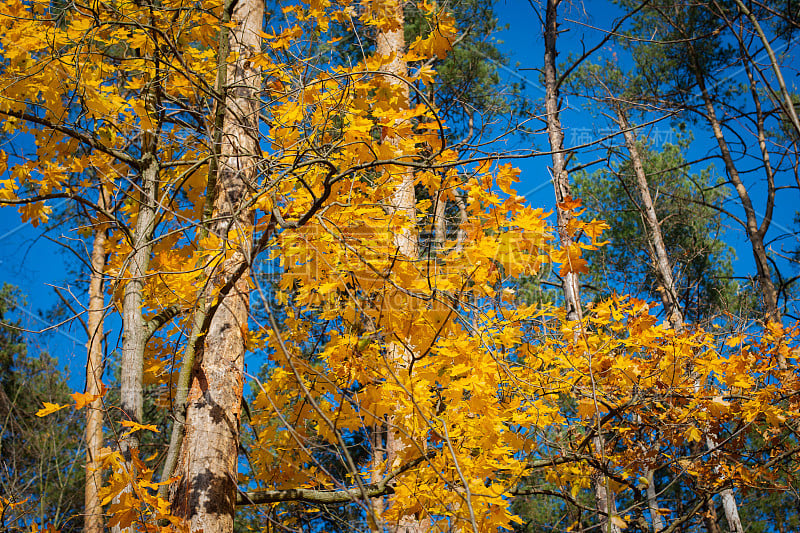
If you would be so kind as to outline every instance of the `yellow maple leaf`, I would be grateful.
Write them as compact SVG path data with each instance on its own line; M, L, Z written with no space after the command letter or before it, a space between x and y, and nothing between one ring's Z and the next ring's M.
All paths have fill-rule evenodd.
M121 422L122 426L132 428L122 436L125 436L131 434L137 431L143 430L147 430L159 433L158 429L154 424L146 425L131 421L126 420Z
M155 127L149 113L144 105L141 102L135 101L131 104L134 111L141 121L141 125L143 130L151 131L155 129Z
M36 417L43 417L53 413L67 407L67 405L61 405L47 402L43 402L43 408L36 412Z
M595 402L591 399L582 399L578 401L577 410L579 416L583 419L590 419L594 417L596 412L595 407ZM569 331L572 332L572 330Z
M698 428L693 426L689 428L684 432L685 438L690 442L701 442L702 435Z

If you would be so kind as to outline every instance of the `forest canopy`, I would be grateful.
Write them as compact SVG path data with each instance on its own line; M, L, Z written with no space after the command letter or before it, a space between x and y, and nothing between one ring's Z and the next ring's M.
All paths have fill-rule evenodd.
M511 67L511 53L502 43L500 12L512 8L485 0L317 0L276 3L253 0L0 0L0 206L34 228L57 237L72 259L68 279L41 280L56 287L46 316L85 340L84 388L72 390L55 355L37 348L35 332L20 321L24 296L8 284L0 292L0 531L267 531L427 531L786 532L800 529L797 262L794 210L800 190L795 39L800 22L800 3L747 0L696 2L619 0L595 15L580 3L548 0L512 7L529 34L525 66ZM552 184L553 197L540 205L525 195L536 183ZM523 84L508 73L535 73Z

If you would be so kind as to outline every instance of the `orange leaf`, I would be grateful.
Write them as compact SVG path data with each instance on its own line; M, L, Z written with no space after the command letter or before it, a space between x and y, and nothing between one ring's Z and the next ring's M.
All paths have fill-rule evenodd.
M78 410L82 409L85 406L102 397L108 390L108 389L105 385L101 383L101 388L100 393L95 395L87 393L82 393L76 392L71 394L71 397L76 401L75 409Z
M582 201L578 198L574 198L574 200L572 196L566 196L563 202L556 204L559 209L572 211L576 209L582 205Z

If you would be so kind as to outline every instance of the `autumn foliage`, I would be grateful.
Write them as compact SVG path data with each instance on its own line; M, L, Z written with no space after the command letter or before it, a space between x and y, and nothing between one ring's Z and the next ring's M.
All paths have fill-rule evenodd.
M249 321L239 326L246 337L250 412L246 467L239 473L237 506L307 502L311 513L329 500L359 507L367 524L395 524L410 516L428 521L431 531L500 531L522 523L510 503L545 493L527 482L544 477L549 491L573 502L600 472L627 510L610 519L621 528L633 527L646 511L643 498L647 471L658 470L691 493L681 510L666 504L660 511L668 522L681 520L727 486L742 491L784 489L797 467L790 459L799 447L790 422L798 417L797 328L771 322L766 328L732 332L721 324L675 330L656 318L656 304L616 294L586 306L581 322L568 321L558 306L520 301L516 285L544 269L585 274L586 252L602 246L605 224L584 212L578 199L568 198L570 247L559 248L545 210L530 207L514 188L520 171L452 138L426 90L438 81L432 60L446 56L457 34L452 16L435 2L415 2L430 31L407 46L408 76L397 84L384 74L393 57L376 55L368 43L347 59L332 53L343 33L357 28L367 36L396 27L391 2L298 1L266 16L261 51L246 60L264 83L260 94L256 177L235 200L251 226L208 231L209 167L220 168L215 116L223 101L217 88L220 28L237 28L219 2L105 0L69 3L5 0L0 18L0 123L24 150L0 152L0 202L17 205L23 222L46 223L67 200L84 220L78 233L87 238L98 223L108 228L105 275L109 314L120 313L131 273L136 227L147 200L140 179L151 155L156 159L155 227L147 239L152 250L141 290L148 335L142 377L159 408L170 414L199 299L206 298L211 314L229 286L213 282L227 259L242 254L251 302ZM135 446L128 454L111 443L98 458L106 479L100 493L107 525L144 531L182 530L187 524L173 513L168 488L180 475L160 480L163 449L146 458ZM128 433L156 433L154 421L121 419L107 401L116 441ZM409 171L415 182L415 216L392 208L392 196ZM400 254L394 235L411 234L420 246L419 258ZM383 453L384 429L402 444L396 456ZM75 410L100 398L76 392ZM65 407L46 403L39 417ZM96 203L100 190L108 199L105 208ZM781 371L778 357L791 363Z

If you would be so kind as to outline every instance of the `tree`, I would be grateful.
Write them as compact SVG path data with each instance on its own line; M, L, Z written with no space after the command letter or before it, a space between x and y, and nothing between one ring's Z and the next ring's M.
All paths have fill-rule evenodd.
M792 421L800 411L795 371L775 369L775 359L796 351L798 330L773 324L760 335L718 336L713 327L678 330L661 323L643 300L614 293L586 308L521 304L511 290L521 277L535 277L543 265L556 264L562 278L575 279L588 268L586 254L600 247L605 223L581 215L578 202L564 194L558 239L548 227L545 211L527 206L514 188L520 172L501 159L513 155L453 141L429 91L438 81L430 65L447 54L457 29L448 13L430 2L415 4L429 31L403 44L399 3L377 2L352 6L331 2L287 4L268 25L258 3L190 5L170 1L79 6L56 22L33 5L15 4L0 20L0 38L17 46L0 61L2 126L18 133L0 197L35 223L47 217L47 202L59 197L82 204L107 225L107 296L122 320L121 401L106 395L110 414L121 408L119 447L103 449L99 458L108 477L100 492L110 528L232 532L236 506L259 506L278 529L320 530L329 524L320 509L346 505L353 529L414 522L414 528L490 531L510 529L521 522L510 502L513 497L558 497L578 508L587 492L607 491L589 507L606 528L641 528L647 502L640 479L651 470L673 479L681 498L663 511L665 532L699 522L698 512L731 483L775 490L775 467L788 479L797 445ZM159 391L165 411L175 417L168 457L178 457L176 470L161 452L148 457L145 435L159 431L158 416L141 407L144 384ZM344 27L396 41L383 54L366 46L351 63L325 59L318 51L331 50ZM450 223L422 229L438 244L430 253L419 253L418 213L438 213L434 201L451 206ZM393 457L384 464L368 443L376 428L390 421ZM245 378L258 390L247 410L252 417L253 438L241 436ZM109 195L105 209L86 194L102 185ZM243 363L253 354L262 372L250 379ZM277 264L274 285L252 272ZM549 486L524 487L525 476L543 478ZM54 404L41 406L40 414L69 412ZM713 435L716 445L705 453L705 435ZM69 169L95 169L77 179ZM74 396L73 408L82 408L86 396ZM38 140L34 154L26 135ZM75 101L81 111L64 112Z
M103 445L103 387L102 378L105 369L103 347L105 306L103 285L106 260L106 229L104 224L99 221L94 231L90 265L91 270L89 284L89 304L87 310L86 331L88 339L86 373L86 394L94 398L87 409L85 438L87 453L84 498L85 511L84 526L84 533L103 533L102 504L98 494L103 481L99 458ZM106 193L101 189L97 205L103 209L106 205Z
M657 191L657 197L652 203L663 237L665 253L673 276L674 289L680 314L690 323L704 323L726 310L736 310L737 316L748 316L748 308L736 304L737 286L729 279L734 275L731 263L734 251L723 242L724 230L717 209L702 204L721 207L725 192L714 185L707 170L694 175L688 172L688 163L680 153L688 141L678 139L678 143L661 146L661 150L637 140L635 145L650 191ZM623 151L618 167L576 177L576 193L594 215L611 225L605 236L609 244L592 253L589 285L598 289L595 294L600 297L609 290L639 295L644 298L661 300L665 318L670 315L662 280L653 267L653 245L646 230L644 208L638 192L633 164Z
M771 162L766 141L765 116L755 83L752 62L753 54L747 32L753 31L736 22L743 13L735 13L724 7L705 5L692 6L684 16L674 17L675 13L683 11L683 4L666 2L652 5L641 11L632 30L634 35L642 35L657 30L669 44L657 52L650 47L631 45L631 51L639 69L643 72L640 91L655 95L656 100L693 114L708 125L718 146L718 153L730 183L739 199L746 218L740 221L751 244L757 271L757 277L762 296L766 319L780 321L779 292L773 281L773 268L764 243L771 224L776 198L776 170ZM725 131L728 127L725 117L720 116L719 107L727 107L720 100L730 89L725 86L709 86L709 80L721 73L734 61L742 64L748 79L748 89L753 99L753 108L749 111L742 111L755 126L759 156L766 180L767 192L764 207L758 210L765 213L760 221L743 176ZM696 88L699 93L701 105L696 107L691 101L691 91ZM735 42L724 40L723 29L729 30ZM780 65L774 64L780 81ZM761 80L770 82L759 69ZM746 154L750 148L745 144L741 148ZM778 108L786 104L776 103Z
M35 523L43 528L49 524L63 531L79 531L81 527L79 517L82 511L82 497L83 473L79 463L82 437L77 413L64 412L42 419L35 415L44 402L61 403L70 399L66 381L53 358L46 353L32 356L20 330L21 322L13 317L23 298L13 286L4 284L0 293L0 425L0 485L2 492L0 499L0 531L14 531L24 529L27 524Z
M558 259L568 267L562 269L563 278L561 283L567 313L566 320L575 322L575 338L576 344L581 334L583 316L578 275L585 270L585 262L580 259L581 254L574 230L573 213L580 203L573 201L567 167L567 154L564 148L564 137L560 116L560 87L563 80L556 67L558 24L557 11L560 0L547 0L544 27L544 43L545 47L544 62L546 129L552 157L552 180L555 192L558 236L563 256ZM620 528L616 520L617 511L614 492L610 491L608 480L599 472L595 480L595 496L597 508L601 516L602 529L606 529L607 533L621 533ZM597 432L593 439L595 449L602 459L605 454L605 443L602 430L598 421Z

